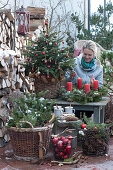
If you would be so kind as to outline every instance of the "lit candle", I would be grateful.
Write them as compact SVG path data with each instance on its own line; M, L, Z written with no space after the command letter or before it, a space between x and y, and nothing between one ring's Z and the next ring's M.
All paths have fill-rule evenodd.
M89 92L90 92L90 84L85 84L85 94Z
M77 85L78 89L82 89L82 80L83 79L79 78L77 80Z
M98 80L94 80L93 83L93 88L94 90L98 89Z
M67 82L67 91L72 91L72 82Z

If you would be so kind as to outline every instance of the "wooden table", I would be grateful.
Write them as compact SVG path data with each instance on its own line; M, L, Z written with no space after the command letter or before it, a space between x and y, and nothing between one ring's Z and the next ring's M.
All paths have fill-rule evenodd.
M64 107L67 106L69 106L71 104L75 110L88 111L93 111L93 116L94 114L93 121L96 123L104 123L105 105L106 106L108 102L109 104L110 99L109 97L103 97L101 101L99 102L92 102L85 104L83 104L75 102L70 102L64 101L57 99L55 100L55 104L57 104Z

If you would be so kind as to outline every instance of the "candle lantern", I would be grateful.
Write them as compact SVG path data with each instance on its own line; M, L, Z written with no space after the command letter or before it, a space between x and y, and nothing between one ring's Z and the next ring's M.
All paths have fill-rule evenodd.
M29 25L30 17L29 10L28 12L25 8L24 9L22 5L21 8L20 7L17 11L16 9L16 22L18 26L18 31L17 29L18 34L20 34L24 35L29 33Z
M67 82L67 91L72 91L72 82Z

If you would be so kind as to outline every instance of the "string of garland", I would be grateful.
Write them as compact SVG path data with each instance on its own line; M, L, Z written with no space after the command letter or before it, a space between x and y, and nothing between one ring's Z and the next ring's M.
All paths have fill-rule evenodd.
M89 91L86 95L85 92L85 86L83 86L82 90L79 90L76 86L74 87L73 88L72 92L67 91L65 88L61 88L60 92L59 93L59 97L63 100L69 101L70 102L74 101L79 103L83 103L84 104L88 102L98 102L102 100L102 96L104 96L108 94L108 90L107 88L103 86L104 87L99 87L98 90L93 90L93 86L91 83L91 87L90 92Z

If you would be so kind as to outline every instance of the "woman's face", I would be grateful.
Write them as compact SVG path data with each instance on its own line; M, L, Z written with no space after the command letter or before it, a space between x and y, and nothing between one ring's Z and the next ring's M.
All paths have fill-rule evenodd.
M85 61L89 63L91 62L91 61L94 57L94 52L91 50L87 48L86 47L83 51L83 56Z

